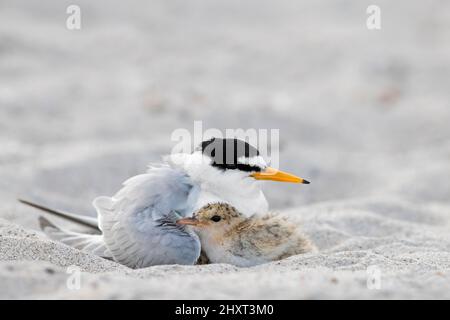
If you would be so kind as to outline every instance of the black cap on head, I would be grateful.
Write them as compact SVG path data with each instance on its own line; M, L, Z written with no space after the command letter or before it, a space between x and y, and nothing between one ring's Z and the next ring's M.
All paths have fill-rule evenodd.
M211 158L212 160L212 165L222 170L235 169L248 172L261 171L262 168L258 166L237 162L241 157L250 158L259 156L259 151L254 147L245 141L234 138L213 138L202 142L200 148L203 154Z

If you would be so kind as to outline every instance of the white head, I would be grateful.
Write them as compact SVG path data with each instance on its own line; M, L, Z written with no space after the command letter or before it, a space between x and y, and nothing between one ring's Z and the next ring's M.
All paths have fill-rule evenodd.
M257 149L245 141L234 138L229 138L225 139L221 138L212 138L201 143L192 154L176 154L169 157L169 161L183 167L191 175L201 177L206 172L213 168L215 172L227 174L237 173L243 179L250 177L257 180L268 180L297 183L309 184L309 181L288 173L269 167Z
M183 169L190 176L192 180L200 184L202 191L208 191L203 193L205 199L200 199L197 209L207 203L224 201L230 203L246 215L267 209L267 203L258 183L258 180L268 180L308 184L308 181L273 168L269 167L257 149L243 140L235 139L212 138L203 142L192 154L174 154L165 159L170 163Z

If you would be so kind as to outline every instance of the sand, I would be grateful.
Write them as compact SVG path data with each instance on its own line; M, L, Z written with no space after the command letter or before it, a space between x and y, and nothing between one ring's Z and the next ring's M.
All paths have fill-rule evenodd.
M450 89L450 4L445 1L418 2L400 1L377 1L382 11L382 30L369 32L365 25L367 4L356 1L276 1L184 1L78 2L82 10L82 30L69 32L65 27L67 1L18 1L0 4L0 285L0 299L65 299L176 299L180 298L345 299L450 298ZM267 182L263 186L272 209L296 218L320 251L248 269L228 265L184 266L157 266L135 271L49 240L38 229L38 212L15 202L19 195L58 208L95 216L91 202L97 195L112 195L126 178L144 171L148 162L157 161L172 149L171 133L178 128L193 129L193 120L203 120L203 128L280 129L280 168L312 180L310 185L291 185ZM70 287L68 267L79 266L81 273L80 289ZM55 223L78 230L83 229L55 218Z

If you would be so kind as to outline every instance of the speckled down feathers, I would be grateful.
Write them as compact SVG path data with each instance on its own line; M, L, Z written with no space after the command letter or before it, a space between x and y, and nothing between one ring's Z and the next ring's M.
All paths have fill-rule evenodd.
M195 213L195 217L201 222L201 226L196 228L201 240L203 249L211 262L220 263L228 263L240 266L249 266L282 259L294 255L313 251L316 249L311 242L300 230L300 226L286 217L274 214L256 215L247 218L230 205L223 203L216 203L207 205ZM221 221L216 223L210 220L215 215L221 216Z

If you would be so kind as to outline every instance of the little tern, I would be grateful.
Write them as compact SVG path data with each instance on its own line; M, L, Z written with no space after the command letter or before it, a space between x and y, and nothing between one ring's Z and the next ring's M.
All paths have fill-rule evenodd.
M310 241L300 230L299 226L285 217L269 214L247 217L228 204L224 203L211 203L195 212L193 217L188 217L178 220L177 224L190 227L198 234L205 257L212 263L227 263L242 267L247 267L282 259L295 255L313 251L315 248Z
M192 217L192 213L210 203L219 202L227 202L245 216L267 212L268 204L257 180L269 180L308 184L308 181L268 166L257 149L245 141L234 139L213 138L203 142L191 153L180 153L166 156L163 163L149 166L147 172L133 177L124 182L123 187L112 197L101 196L92 201L97 213L97 219L55 210L24 200L19 200L23 203L95 229L101 233L96 235L79 233L59 228L45 218L40 218L41 228L49 237L74 247L118 262L132 268L142 268L154 265L169 264L195 264L200 255L201 247L199 237L191 229L176 223L180 218Z

